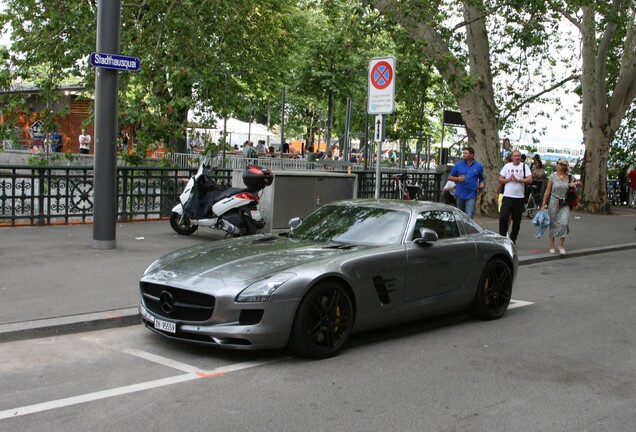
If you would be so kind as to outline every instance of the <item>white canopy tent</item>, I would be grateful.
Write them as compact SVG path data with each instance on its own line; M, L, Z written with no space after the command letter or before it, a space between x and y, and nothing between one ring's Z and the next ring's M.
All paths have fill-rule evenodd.
M252 122L251 124L234 118L228 118L225 127L227 134L227 141L232 147L236 146L240 149L245 141L249 140L255 143L259 140L264 140L269 144L271 138L277 135L268 130L267 126L259 123ZM205 138L210 139L215 142L219 142L223 135L224 127L224 121L222 118L214 117L214 121L209 123L213 123L217 126L213 128L197 127L188 129L187 134L188 147L191 148L202 144ZM198 123L196 115L192 114L189 118L194 123Z

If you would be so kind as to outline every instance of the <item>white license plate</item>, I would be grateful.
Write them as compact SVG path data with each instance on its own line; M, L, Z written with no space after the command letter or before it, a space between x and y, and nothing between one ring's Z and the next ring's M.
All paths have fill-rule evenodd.
M171 333L176 333L176 324L171 322L163 321L164 320L155 319L154 324L154 328L160 330L165 331Z
M259 210L251 210L251 215L253 220L260 221L262 220L262 216Z

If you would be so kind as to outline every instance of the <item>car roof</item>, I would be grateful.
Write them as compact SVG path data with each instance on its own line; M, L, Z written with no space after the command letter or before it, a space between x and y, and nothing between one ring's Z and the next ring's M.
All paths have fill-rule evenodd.
M349 200L334 201L326 205L372 207L406 211L411 212L416 212L428 210L441 210L454 211L455 207L441 203L428 201L383 199L353 199Z

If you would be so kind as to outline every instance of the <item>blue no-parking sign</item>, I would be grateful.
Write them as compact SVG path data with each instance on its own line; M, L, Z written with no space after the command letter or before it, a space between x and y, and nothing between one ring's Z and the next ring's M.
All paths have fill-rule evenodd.
M393 113L395 102L395 57L381 57L371 59L369 63L368 90L368 114L374 114L376 115Z

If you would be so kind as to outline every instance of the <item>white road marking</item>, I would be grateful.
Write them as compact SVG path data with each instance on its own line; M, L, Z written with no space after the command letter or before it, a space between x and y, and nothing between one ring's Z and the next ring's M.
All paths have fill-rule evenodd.
M207 371L198 371L181 375L121 387L62 399L0 411L0 420L60 408L108 398L166 386L203 378L218 376L228 373L264 365L280 361L289 357L277 357L272 359L263 361L245 362L221 367Z
M524 301L511 299L508 309L512 309L522 307L528 306L534 304L533 302Z
M201 369L194 366L164 357L143 351L134 349L127 349L122 352L159 364L188 373L195 373L200 371Z
M218 376L228 373L261 366L280 361L290 357L277 357L270 360L247 362L224 366L206 371L202 371L194 366L136 349L127 349L122 352L156 363L185 372L186 374L102 391L26 406L0 411L0 420L51 410L108 398L166 386L203 378ZM530 306L533 302L524 301L511 299L508 309ZM83 340L94 343L104 344L99 338L82 337Z
M60 399L42 403L1 411L0 412L0 420L44 411L59 408L66 407L74 405L107 398L136 392L160 387L201 378L201 377L195 374L186 374L127 386L66 398Z

